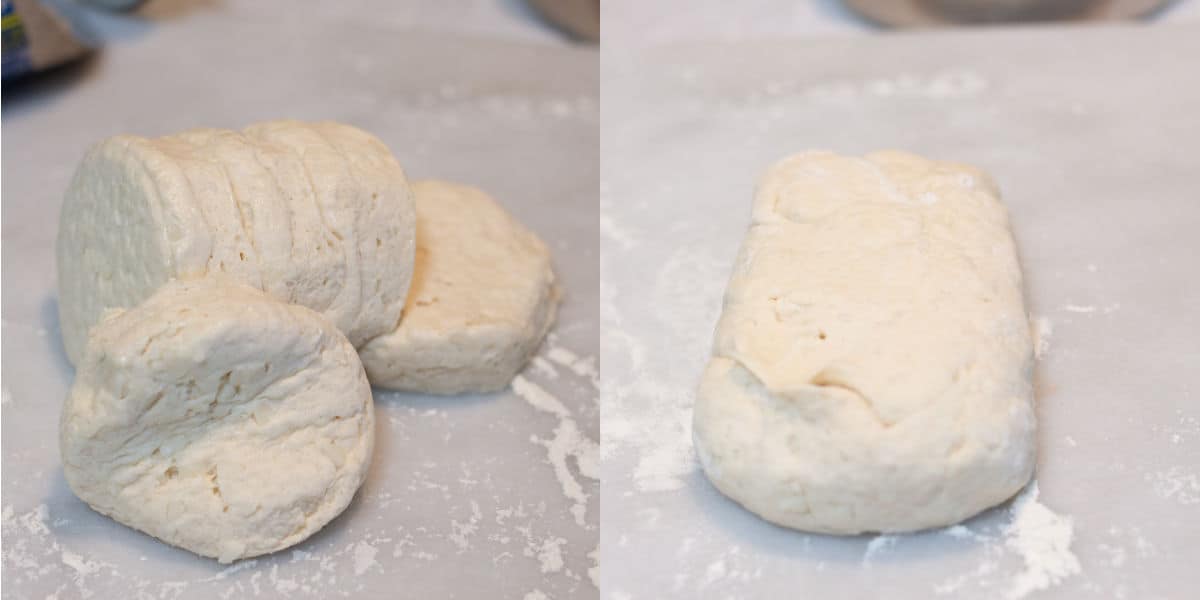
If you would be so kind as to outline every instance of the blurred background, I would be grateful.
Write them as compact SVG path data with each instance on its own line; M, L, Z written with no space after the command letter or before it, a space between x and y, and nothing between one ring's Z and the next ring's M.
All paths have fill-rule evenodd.
M1150 23L1200 21L1200 0L750 0L735 7L722 0L698 0L690 2L613 3L605 8L618 21L636 26L621 28L609 42L632 39L645 43L692 38L734 38L744 36L808 36L869 34L896 28L935 28L1022 23L1084 24L1136 19ZM308 18L333 22L359 22L545 44L597 43L600 30L600 0L450 0L443 2L381 2L365 1L304 4L301 11L295 2L260 1L242 15L252 18L275 19ZM104 44L130 42L158 22L185 17L189 13L227 10L227 2L222 0L4 0L4 78L74 58ZM32 37L33 52L26 47Z
M627 40L643 43L667 43L680 40L722 38L727 40L759 36L821 36L874 34L898 27L946 27L1011 23L1052 22L1059 24L1093 24L1114 20L1136 20L1150 23L1200 21L1200 0L812 0L751 0L737 3L736 10L730 10L730 3L720 0L699 0L683 3L671 0L644 3L615 2L604 4L605 20L622 24L607 34L604 41L612 43Z

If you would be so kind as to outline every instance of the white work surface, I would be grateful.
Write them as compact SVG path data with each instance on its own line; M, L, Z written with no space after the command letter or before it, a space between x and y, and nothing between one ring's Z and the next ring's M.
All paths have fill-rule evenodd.
M259 5L204 4L153 21L104 19L111 45L91 62L17 89L5 84L3 121L3 580L5 600L280 598L593 598L599 512L594 462L599 426L594 362L598 353L598 116L596 51L461 31L449 33L407 29L379 11L328 13L268 12ZM345 513L307 541L281 553L225 565L175 549L93 512L69 491L62 474L57 446L58 413L73 377L58 336L53 245L62 193L87 146L117 132L159 135L194 126L238 127L261 119L288 118L343 120L375 133L391 147L412 178L443 178L473 183L489 191L548 243L565 293L557 328L518 390L480 396L434 397L376 391L377 450L369 478Z
M603 49L601 229L602 415L602 597L613 600L676 598L1195 598L1200 546L1200 102L1200 27L1165 26L1006 30L828 39L823 41L769 40ZM716 492L699 469L691 442L691 408L732 264L746 229L754 183L769 163L810 147L855 153L892 147L977 164L996 176L1010 211L1043 352L1037 367L1037 410L1040 422L1037 484L1019 498L956 527L914 535L839 537L806 534L769 525Z

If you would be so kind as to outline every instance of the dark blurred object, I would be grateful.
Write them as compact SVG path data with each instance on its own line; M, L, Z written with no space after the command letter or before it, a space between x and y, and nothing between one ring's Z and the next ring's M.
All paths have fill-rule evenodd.
M600 0L529 0L530 4L544 17L576 37L582 39L594 42L599 40L600 32Z
M92 36L86 34L84 29L57 6L36 0L2 0L2 77L4 81L50 68L79 58L90 52L95 46Z
M846 4L862 15L883 25L897 27L930 27L974 24L1079 20L1125 20L1141 17L1167 4L1171 0L844 0Z
M81 2L95 7L112 11L130 11L138 7L143 4L146 0L80 0Z

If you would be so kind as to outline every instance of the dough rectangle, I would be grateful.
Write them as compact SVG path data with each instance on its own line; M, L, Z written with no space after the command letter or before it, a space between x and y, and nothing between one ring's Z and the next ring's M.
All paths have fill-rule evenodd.
M1008 498L1028 481L1033 467L1032 350L1019 267L1006 213L991 178L975 168L886 151L857 158L814 152L793 156L774 165L762 180L754 203L753 218L729 283L710 361L700 385L695 412L695 443L706 472L718 488L767 520L798 529L835 533L914 530L954 523Z

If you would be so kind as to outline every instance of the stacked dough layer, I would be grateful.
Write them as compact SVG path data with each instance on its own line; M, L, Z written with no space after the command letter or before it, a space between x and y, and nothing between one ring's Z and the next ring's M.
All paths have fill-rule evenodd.
M790 157L771 167L758 188L752 221L729 284L710 362L700 384L694 422L695 444L706 474L721 491L769 521L802 530L841 534L906 531L952 524L1008 499L1030 479L1035 449L1031 383L1033 355L1017 257L1006 214L992 180L975 168L886 151L858 159L814 152Z
M396 389L438 393L483 392L504 388L530 358L554 320L559 293L546 246L485 193L472 187L441 181L414 182L417 220L417 248L412 288L399 327L393 332L377 337L359 349L367 374L374 385Z
M61 418L61 448L66 478L75 493L99 512L174 545L226 562L276 551L306 539L343 511L366 476L374 441L373 396L354 349L330 321L304 307L279 302L250 287L220 278L170 282L135 308L111 316L94 327Z
M61 214L57 251L60 319L66 351L73 364L79 361L90 329L107 309L134 307L168 281L222 274L259 289L279 300L306 306L328 317L357 346L396 327L407 294L415 248L413 203L404 173L384 144L370 134L342 124L281 121L257 124L240 132L200 128L156 139L120 135L101 142L86 155L67 192Z
M488 391L504 387L526 363L553 321L558 294L545 245L478 189L441 182L419 183L421 243L417 257L417 210L404 173L381 141L355 128L334 123L281 121L257 124L239 132L203 128L157 139L118 135L90 150L69 187L62 211L58 243L59 304L64 343L78 374L62 413L60 444L67 481L78 496L103 514L180 547L225 562L284 549L310 536L343 511L366 476L374 438L373 404L367 373L380 385L423 392ZM408 294L416 267L418 287Z

